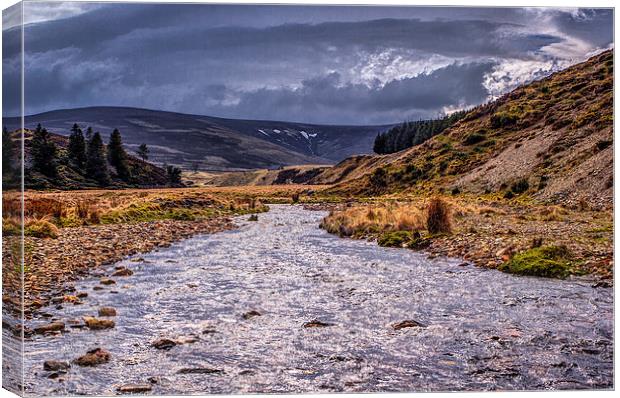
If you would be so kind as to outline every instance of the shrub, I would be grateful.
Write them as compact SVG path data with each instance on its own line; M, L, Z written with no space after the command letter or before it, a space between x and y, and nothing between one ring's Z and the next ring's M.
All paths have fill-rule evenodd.
M31 236L39 238L57 238L59 231L55 225L48 221L44 219L36 219L27 221L24 226L24 235Z
M299 201L299 197L300 197L299 193L293 193L291 197L293 203L297 203Z
M430 202L427 211L427 229L431 234L450 233L452 228L448 206L446 202L439 198L433 198Z
M451 190L451 194L453 195L457 195L461 193L461 192L459 188L460 187L455 187Z
M505 112L498 112L492 115L490 119L491 127L496 128L501 128L510 126L514 125L518 121L518 117L516 115Z
M465 138L464 143L466 145L473 145L481 142L485 140L486 138L483 134L477 133L472 133Z
M522 179L515 181L511 186L511 191L515 194L520 194L526 192L529 188L529 183L527 179Z
M385 169L383 168L378 168L371 174L370 178L370 182L374 189L378 191L380 191L387 187L387 173Z
M572 259L572 255L566 246L544 246L533 248L517 254L513 258L501 265L498 269L501 271L515 274L546 277L564 278L576 272L573 268Z
M387 247L402 247L411 240L412 234L408 231L395 231L391 232L386 232L381 235L377 241L380 246Z
M248 219L248 221L258 221L258 215L254 214L252 214Z

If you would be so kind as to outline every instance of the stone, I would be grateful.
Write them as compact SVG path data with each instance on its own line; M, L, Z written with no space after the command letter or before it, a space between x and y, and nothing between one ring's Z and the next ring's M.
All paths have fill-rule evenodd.
M111 358L111 354L105 350L100 348L96 348L89 351L84 355L74 360L77 365L85 367L94 366L105 363L109 362L110 358Z
M152 388L150 384L127 384L121 386L117 388L117 391L123 394L128 394L141 393L151 391Z
M98 311L98 315L101 316L112 317L117 315L116 309L112 307L101 307Z
M261 316L262 315L260 312L253 310L247 312L242 315L243 319L247 320L257 316Z
M53 372L61 371L65 371L69 369L70 368L70 364L66 362L62 361L49 360L44 362L43 367L45 371L55 371Z
M303 324L303 327L306 328L329 327L334 325L333 324L317 320L313 320Z
M86 292L80 292L76 294L76 297L79 298L84 298L88 297L88 293Z
M104 278L106 277L102 278L101 277L100 283L104 285L111 285L116 283L115 281L109 278Z
M94 317L90 317L88 316L83 318L87 327L92 330L101 330L105 329L114 328L115 326L115 322L111 320L103 319L99 319Z
M39 326L34 328L34 333L39 334L43 334L52 332L61 331L65 330L65 323L60 321L56 321L45 325Z
M393 330L400 330L405 328L418 327L426 327L426 325L414 320L406 320L399 322L392 325Z
M201 367L203 368L183 368L176 372L179 374L211 374L224 373L224 371L220 369Z
M152 342L152 346L156 348L157 349L169 350L178 344L176 341L169 339L165 338L163 338Z
M120 277L129 276L133 275L133 271L127 268L122 268L117 270L111 275L114 277Z

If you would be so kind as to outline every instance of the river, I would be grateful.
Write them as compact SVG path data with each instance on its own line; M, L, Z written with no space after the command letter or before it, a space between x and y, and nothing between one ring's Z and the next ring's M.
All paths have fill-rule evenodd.
M117 283L98 291L100 275L77 281L76 290L89 293L81 305L52 306L43 310L53 317L66 322L96 313L101 306L115 307L118 313L114 329L95 331L73 328L58 336L36 336L25 342L25 390L31 395L115 394L118 386L129 383L150 384L153 394L275 393L284 392L503 390L613 388L613 289L593 287L584 279L560 280L516 276L463 264L460 259L430 258L409 250L377 247L376 243L337 238L317 227L325 212L305 210L300 206L273 205L268 213L260 214L257 222L247 221L247 216L237 218L238 229L184 240L164 249L128 259L103 269L108 276L119 264L135 271L131 276L114 278ZM91 368L73 365L67 373L52 380L42 366L45 360L71 361L96 346L111 352L111 362ZM155 349L151 343L164 337L184 343L167 350ZM421 325L394 330L393 324L408 319ZM330 326L307 328L303 323L318 320ZM197 368L218 370L209 374L187 372ZM30 328L50 320L31 320ZM261 315L242 316L253 310Z

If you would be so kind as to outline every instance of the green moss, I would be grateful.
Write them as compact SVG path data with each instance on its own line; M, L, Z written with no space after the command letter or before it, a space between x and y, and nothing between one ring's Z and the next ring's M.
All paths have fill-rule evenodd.
M545 247L534 248L517 254L510 260L499 266L499 270L505 272L514 274L558 278L565 278L570 275L580 273L574 268L575 264L569 251L565 246L543 246Z
M410 242L412 238L411 232L407 231L394 231L392 232L386 232L379 236L377 243L381 246L386 247L402 247L406 244Z

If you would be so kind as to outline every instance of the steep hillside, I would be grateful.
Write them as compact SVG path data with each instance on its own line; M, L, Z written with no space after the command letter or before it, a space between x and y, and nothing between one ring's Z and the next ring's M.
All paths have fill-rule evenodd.
M327 126L274 121L237 120L142 109L117 107L93 107L53 111L26 117L25 128L33 128L40 123L56 133L68 135L72 125L77 122L83 129L90 125L106 139L114 128L118 128L122 133L126 147L130 150L136 150L141 143L145 143L151 148L151 157L154 162L174 164L189 169L197 167L203 170L236 170L266 168L273 169L288 165L309 164L332 164L354 154L371 153L373 142L377 134L391 126ZM16 118L4 118L4 124L10 129L18 129L20 121Z
M366 157L359 161L348 160L331 170L331 174L349 174L334 190L352 194L373 195L400 192L426 192L440 190L496 195L507 198L526 193L538 199L558 203L572 204L584 201L596 208L612 206L613 199L613 51L606 51L588 60L543 79L521 87L493 102L475 109L453 126L425 143L391 155ZM348 163L356 163L355 169L343 173Z

